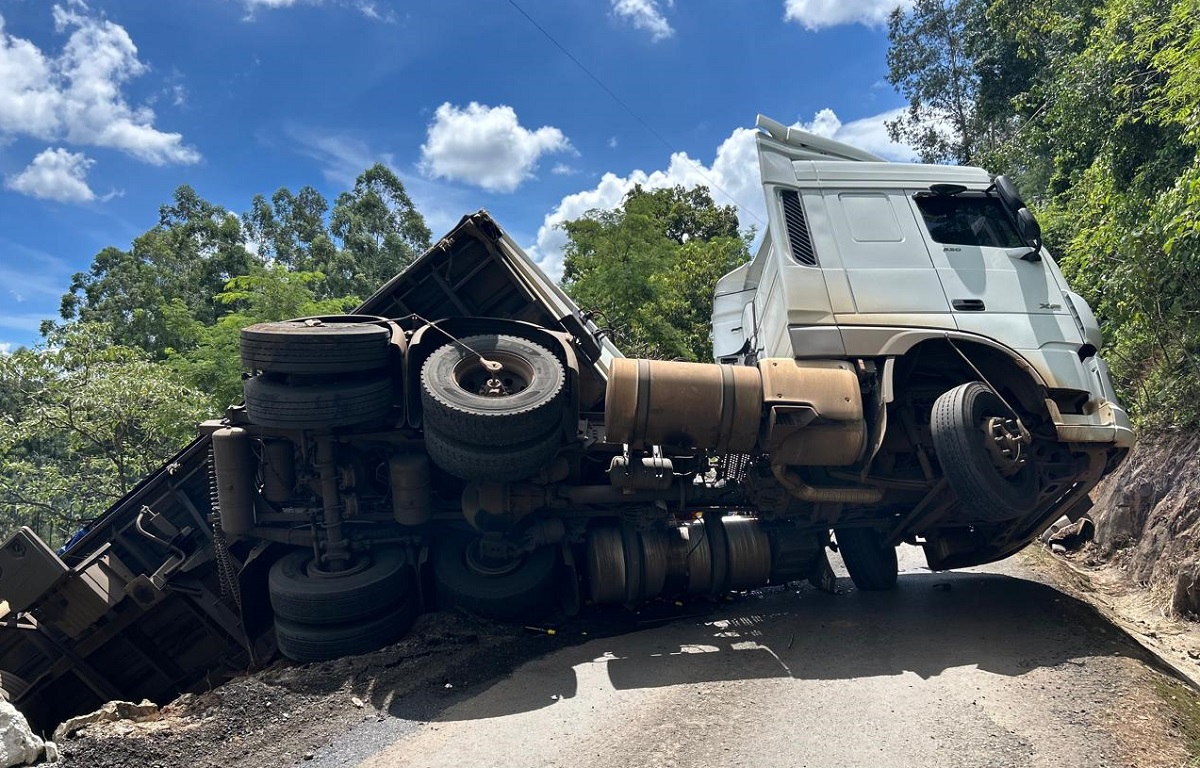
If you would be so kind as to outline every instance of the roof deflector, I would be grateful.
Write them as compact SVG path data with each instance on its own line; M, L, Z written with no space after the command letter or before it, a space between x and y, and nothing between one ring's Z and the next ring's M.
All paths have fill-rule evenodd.
M760 114L757 116L756 127L764 131L773 139L799 151L796 155L813 160L842 160L872 162L887 162L883 158L844 143L819 136L809 132L785 125Z

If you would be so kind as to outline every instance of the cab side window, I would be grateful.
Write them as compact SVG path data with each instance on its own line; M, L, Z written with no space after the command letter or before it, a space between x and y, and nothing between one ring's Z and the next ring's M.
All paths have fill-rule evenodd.
M1023 246L1021 239L999 200L992 197L977 195L957 195L951 196L928 194L916 195L915 200L932 239L940 244L1006 248L1014 248Z

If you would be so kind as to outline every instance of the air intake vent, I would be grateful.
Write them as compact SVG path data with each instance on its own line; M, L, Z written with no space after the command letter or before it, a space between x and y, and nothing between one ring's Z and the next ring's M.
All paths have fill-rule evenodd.
M797 191L785 190L781 194L787 227L791 252L795 260L801 264L809 266L818 266L806 218Z

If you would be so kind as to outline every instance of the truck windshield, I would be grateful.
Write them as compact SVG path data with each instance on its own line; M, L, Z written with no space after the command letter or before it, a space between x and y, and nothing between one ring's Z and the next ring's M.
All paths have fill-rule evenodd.
M941 196L924 194L915 198L929 232L934 241L944 244L1009 248L1021 247L1023 243L998 198L976 195Z

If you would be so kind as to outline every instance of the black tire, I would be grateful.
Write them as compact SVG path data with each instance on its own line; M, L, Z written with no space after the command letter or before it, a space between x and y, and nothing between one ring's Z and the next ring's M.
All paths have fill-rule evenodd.
M893 589L896 585L898 573L898 562L896 548L884 545L880 531L868 528L844 528L835 531L838 548L850 576L856 587L861 591L885 591Z
M943 394L935 401L931 416L932 442L944 475L957 494L967 520L999 522L1023 517L1034 509L1038 498L1038 482L1035 468L1030 462L1008 477L1000 471L985 443L990 437L984 432L988 417L1011 415L999 397L981 382L972 382L954 388Z
M503 621L534 620L546 614L554 606L559 547L543 546L524 556L522 561L513 571L498 575L484 575L468 565L468 551L477 538L469 534L451 533L441 537L434 543L433 572L439 607L445 608L458 607L484 617Z
M492 334L467 337L456 343L447 344L435 350L425 362L421 371L421 394L425 427L478 446L496 446L522 443L562 425L565 376L564 366L551 351L540 345L515 336ZM479 394L477 390L489 375L479 362L479 354L506 367L499 377L514 391L510 394L490 396Z
M343 575L310 575L308 567L313 561L312 551L298 550L285 556L272 565L268 580L269 597L276 617L287 621L312 625L352 623L390 610L410 597L415 588L405 552L397 546L372 550L366 567Z
M243 367L248 370L287 374L337 374L378 370L388 365L391 330L377 323L355 321L350 317L337 321L311 321L297 320L261 323L241 329L240 350Z
M275 618L275 631L277 647L283 656L294 661L307 663L327 660L374 651L399 640L412 625L418 613L415 590L399 608L359 622L337 625L316 625L294 622L279 618Z
M287 429L307 429L330 428L386 419L390 414L393 402L393 389L390 377L379 377L341 382L294 385L264 380L261 376L248 379L244 382L245 408L250 421L263 426Z
M426 450L434 463L449 474L465 480L500 482L522 480L533 476L550 463L562 443L562 434L556 427L542 437L523 444L488 447L483 447L459 441L427 427L424 432Z

